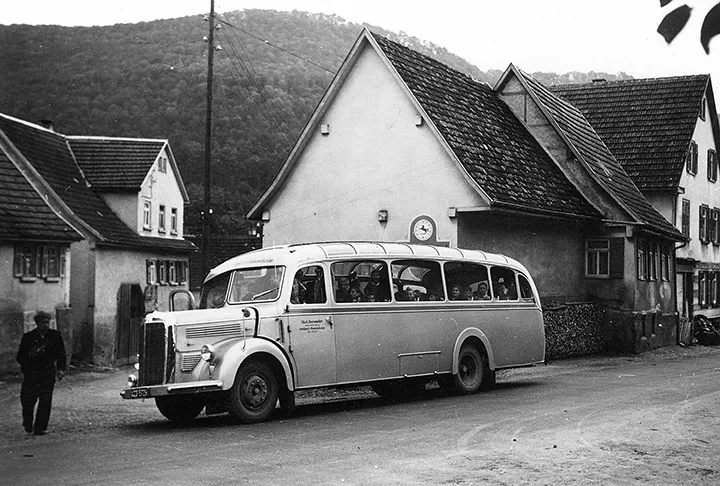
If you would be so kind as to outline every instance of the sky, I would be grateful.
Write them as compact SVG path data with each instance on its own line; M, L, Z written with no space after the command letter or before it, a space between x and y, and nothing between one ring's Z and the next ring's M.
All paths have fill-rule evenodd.
M624 72L636 78L711 73L716 99L720 100L720 35L711 41L708 56L700 44L700 27L706 12L720 0L674 0L662 8L659 0L446 0L442 2L422 0L215 0L215 9L218 13L246 9L296 10L337 15L351 22L370 24L432 42L469 61L482 70L495 69L503 70L511 63L528 72L543 71L561 74L570 71ZM123 0L116 2L101 2L97 0L24 0L4 3L0 13L0 24L51 24L69 26L109 25L206 14L210 8L210 0ZM686 3L693 9L687 25L669 46L656 30L666 13Z

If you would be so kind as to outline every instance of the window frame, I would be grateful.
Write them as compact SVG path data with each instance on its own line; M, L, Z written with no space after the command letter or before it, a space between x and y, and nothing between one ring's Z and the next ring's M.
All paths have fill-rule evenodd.
M158 232L161 233L165 233L166 231L166 207L163 203L159 205L158 220Z
M148 231L152 230L152 217L151 219L152 211L152 202L145 199L143 207L143 229Z
M708 180L711 182L717 182L718 170L718 165L717 161L716 152L712 149L708 149L706 158L707 162L707 168Z
M681 207L681 232L686 238L690 239L690 233L691 211L691 203L689 199L684 199L683 197Z
M611 242L609 238L590 238L585 240L585 277L592 278L610 278L610 270ZM606 248L590 248L591 242L602 243L606 244ZM591 259L596 273L589 273L590 269ZM605 272L602 271L603 269L602 255L606 255L604 265Z
M699 212L699 235L700 241L704 244L708 244L708 228L710 221L709 215L710 211L709 206L705 204L701 204Z
M171 234L176 235L178 232L178 209L174 207L172 209L171 207L170 222L170 230Z
M690 144L686 157L686 168L687 172L691 175L697 175L698 169L698 145L694 140L690 142Z

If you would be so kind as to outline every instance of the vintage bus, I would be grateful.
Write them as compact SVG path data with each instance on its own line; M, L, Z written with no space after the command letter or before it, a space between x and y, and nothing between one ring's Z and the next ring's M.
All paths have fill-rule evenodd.
M206 410L206 414L232 412L245 424L267 420L278 404L284 412L293 409L295 391L315 388L367 384L379 395L416 393L432 380L453 393L469 394L494 385L496 370L544 363L545 341L542 311L535 284L522 263L498 254L437 246L376 242L337 242L292 245L261 249L234 258L212 269L201 289L199 309L148 314L141 328L138 374L129 376L128 387L120 394L127 399L154 398L159 411L172 422L187 422Z

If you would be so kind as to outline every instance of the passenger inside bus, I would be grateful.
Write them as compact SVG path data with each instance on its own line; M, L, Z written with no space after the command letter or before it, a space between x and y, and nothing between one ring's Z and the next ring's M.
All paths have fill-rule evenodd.
M350 280L346 277L340 277L338 280L338 287L336 291L336 302L350 302Z
M364 291L366 298L373 294L374 300L372 301L388 301L390 298L390 294L387 275L386 271L381 273L381 269L373 269L370 274L370 279L366 285Z
M474 295L474 300L491 300L491 296L489 294L489 287L487 281L480 281L477 287L477 290Z
M459 284L454 284L451 286L450 299L451 300L461 300L462 298L462 286Z
M468 286L463 289L462 296L462 300L473 300L473 292L471 287L469 286Z

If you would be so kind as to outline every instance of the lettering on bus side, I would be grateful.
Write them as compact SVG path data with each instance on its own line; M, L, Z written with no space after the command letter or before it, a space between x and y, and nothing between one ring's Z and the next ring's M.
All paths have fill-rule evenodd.
M298 331L302 332L313 333L326 330L326 328L322 319L306 319L308 320L303 319L299 328L298 327Z

